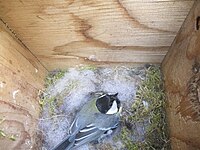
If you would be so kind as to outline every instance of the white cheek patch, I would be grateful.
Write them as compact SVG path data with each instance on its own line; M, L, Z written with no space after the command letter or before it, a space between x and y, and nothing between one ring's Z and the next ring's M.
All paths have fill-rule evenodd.
M110 108L106 114L114 114L118 112L117 103L118 102L114 101L111 108Z

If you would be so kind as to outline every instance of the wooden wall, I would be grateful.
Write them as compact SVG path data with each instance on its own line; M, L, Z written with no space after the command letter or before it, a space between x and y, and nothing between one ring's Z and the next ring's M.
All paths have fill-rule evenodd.
M68 66L88 63L93 64L126 63L161 63L164 57L188 13L193 4L193 0L169 0L165 1L161 0L103 0L43 0L39 1L33 0L0 0L0 18L9 25L10 28L14 30L16 34L19 38L32 52L49 71L56 68L64 68Z
M8 150L30 149L34 142L34 135L36 131L37 120L39 116L39 105L37 97L38 97L38 90L43 88L44 78L47 71L31 53L12 36L11 36L10 32L0 20L0 130L3 130L7 137L0 136L0 150ZM16 136L16 141L11 141L8 137L12 135Z
M164 76L166 90L168 101L168 108L167 112L170 128L170 134L172 142L172 148L175 150L195 150L200 149L200 29L196 30L197 22L196 18L200 17L200 1L198 0L195 4L186 20L181 29L167 55L162 64ZM199 21L199 27L200 25L200 19Z
M47 72L46 68L50 70L57 68L63 68L74 65L87 63L91 64L130 63L160 63L163 59L194 2L193 0L112 0L108 1L104 0L44 0L40 1L26 0L0 0L0 42L0 128L5 130L8 135L14 134L17 137L15 142L7 139L0 140L0 149L29 149L35 143L34 138L36 124L39 113L39 106L37 98L38 90L43 87L44 77ZM200 126L198 121L194 119L192 113L185 114L182 110L184 102L183 97L187 96L187 84L193 74L192 69L195 60L199 60L200 38L200 31L195 31L195 24L196 16L200 14L200 4L199 0L194 6L163 63L163 70L168 100L168 117L170 124L170 131L173 149L196 149L200 148ZM9 32L5 27L5 23L15 32L15 36L11 36Z

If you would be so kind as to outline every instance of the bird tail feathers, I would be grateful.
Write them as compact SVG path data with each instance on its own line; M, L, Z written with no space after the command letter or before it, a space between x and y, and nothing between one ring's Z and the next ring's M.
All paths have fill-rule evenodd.
M71 139L71 136L69 136L67 137L60 142L57 146L52 149L53 150L69 150L73 147L74 143L74 140Z

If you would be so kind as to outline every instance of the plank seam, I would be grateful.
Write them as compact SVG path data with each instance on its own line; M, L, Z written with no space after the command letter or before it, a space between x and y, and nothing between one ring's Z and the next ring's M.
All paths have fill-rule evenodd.
M12 34L12 36L14 36L21 45L29 51L34 58L36 58L37 61L44 67L46 71L49 71L41 62L32 52L24 43L17 35L14 31L14 30L11 29L5 21L1 18L0 19L0 20L5 26ZM26 57L27 56L24 56L21 52L17 51L22 55L29 61Z

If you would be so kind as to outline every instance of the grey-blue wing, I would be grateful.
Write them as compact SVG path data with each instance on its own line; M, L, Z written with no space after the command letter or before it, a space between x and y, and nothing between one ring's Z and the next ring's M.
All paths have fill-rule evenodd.
M64 139L57 145L52 149L50 150L70 150L74 145L74 140L69 139L72 137L68 136Z
M98 139L101 135L103 135L105 131L104 130L100 130L96 127L91 124L89 125L75 133L73 133L63 140L54 148L51 150L70 150L74 148L76 148L82 145Z
M70 131L70 136L69 140L72 144L73 142L73 148L76 147L78 147L82 145L98 139L99 138L108 130L116 128L119 122L119 116L117 115L108 115L100 113L96 113L92 115L94 116L82 116L85 114L81 114L77 116L71 126Z
M114 115L102 114L95 114L95 118L96 118L95 122L95 126L99 128L100 129L105 130L109 130L117 127L119 122L119 116L118 114Z
M101 135L103 135L105 131L104 130L100 130L96 127L91 124L82 129L74 133L73 133L66 138L64 139L54 148L51 150L70 150L74 148L76 148L82 145L98 139Z
M75 137L74 145L73 149L74 148L78 147L82 145L98 139L102 135L106 132L105 130L101 130L94 126L89 126L91 127L86 127L82 129L77 133Z
M93 122L82 128L77 132L76 133L75 138L74 147L77 147L90 142L98 139L107 131L111 129L112 129L116 128L119 122L119 117L115 115L109 115L101 114L97 113L96 115L95 113L95 120L93 120ZM79 122L77 119L74 124L74 126L78 126Z

